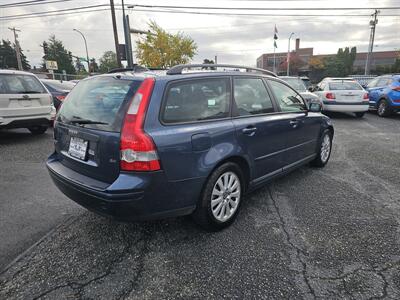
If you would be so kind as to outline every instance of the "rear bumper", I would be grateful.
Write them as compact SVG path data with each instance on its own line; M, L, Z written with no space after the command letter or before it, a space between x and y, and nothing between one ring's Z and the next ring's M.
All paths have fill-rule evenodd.
M364 101L366 102L341 103L334 101L329 101L331 102L324 101L323 104L323 111L344 112L364 112L368 111L369 107L369 102Z
M29 117L7 118L0 117L0 128L12 129L13 128L28 128L34 126L51 126L52 117L49 113L49 115L37 116Z
M46 164L50 175L54 183L64 194L77 203L86 208L101 215L113 217L118 220L127 221L157 219L190 214L194 211L201 189L204 179L192 179L175 182L168 181L163 171L147 173L120 173L119 177L111 184L107 184L82 175L64 166L56 159L56 155L52 154Z

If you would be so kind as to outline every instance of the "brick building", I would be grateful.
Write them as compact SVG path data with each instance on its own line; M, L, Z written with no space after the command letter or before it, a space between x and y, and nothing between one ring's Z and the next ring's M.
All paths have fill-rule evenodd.
M295 57L303 62L303 64L299 70L299 75L307 75L309 71L309 65L308 63L311 57L326 58L335 56L337 54L329 54L313 55L313 48L300 48L300 39L296 39L295 49L291 51L291 58ZM379 67L383 67L392 66L395 62L397 58L400 58L400 51L379 51L377 52L373 52L371 60L371 71ZM274 53L266 53L257 58L257 67L273 71ZM276 68L278 74L286 74L286 68L287 52L276 53ZM366 52L357 53L353 66L355 72L364 70L366 61L367 54Z

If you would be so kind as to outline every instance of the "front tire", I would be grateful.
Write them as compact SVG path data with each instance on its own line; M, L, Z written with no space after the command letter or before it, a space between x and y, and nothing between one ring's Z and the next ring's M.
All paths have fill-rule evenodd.
M331 154L332 144L332 138L333 138L332 134L329 130L325 130L322 135L319 144L317 156L311 163L311 165L317 167L321 168L325 166L329 160Z
M195 222L205 229L211 231L217 231L227 227L236 219L239 210L244 191L244 177L242 172L238 165L230 162L222 165L216 169L208 179L203 190L195 211L192 216Z
M387 101L385 99L381 99L378 104L377 111L378 116L382 117L386 117L390 115L391 115L392 112Z
M365 112L355 112L355 116L358 118L362 118L365 114Z
M35 126L33 127L29 127L28 129L32 134L37 135L44 134L47 130L48 127L46 126Z

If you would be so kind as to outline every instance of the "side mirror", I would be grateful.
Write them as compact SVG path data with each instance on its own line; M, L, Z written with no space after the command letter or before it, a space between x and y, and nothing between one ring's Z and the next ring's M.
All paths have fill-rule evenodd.
M311 85L308 89L309 92L314 92L314 89Z
M309 105L309 111L312 112L320 112L322 111L322 107L321 103L317 102L311 102Z
M360 85L365 89L369 88L368 87L368 86L369 85L365 84Z

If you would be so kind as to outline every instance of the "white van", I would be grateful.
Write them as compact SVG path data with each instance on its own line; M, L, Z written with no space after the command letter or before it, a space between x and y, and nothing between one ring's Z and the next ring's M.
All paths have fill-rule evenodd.
M45 132L51 123L55 116L55 109L52 101L52 97L46 88L34 74L27 72L12 70L0 70L0 129L5 128L26 128L34 134L41 134Z

